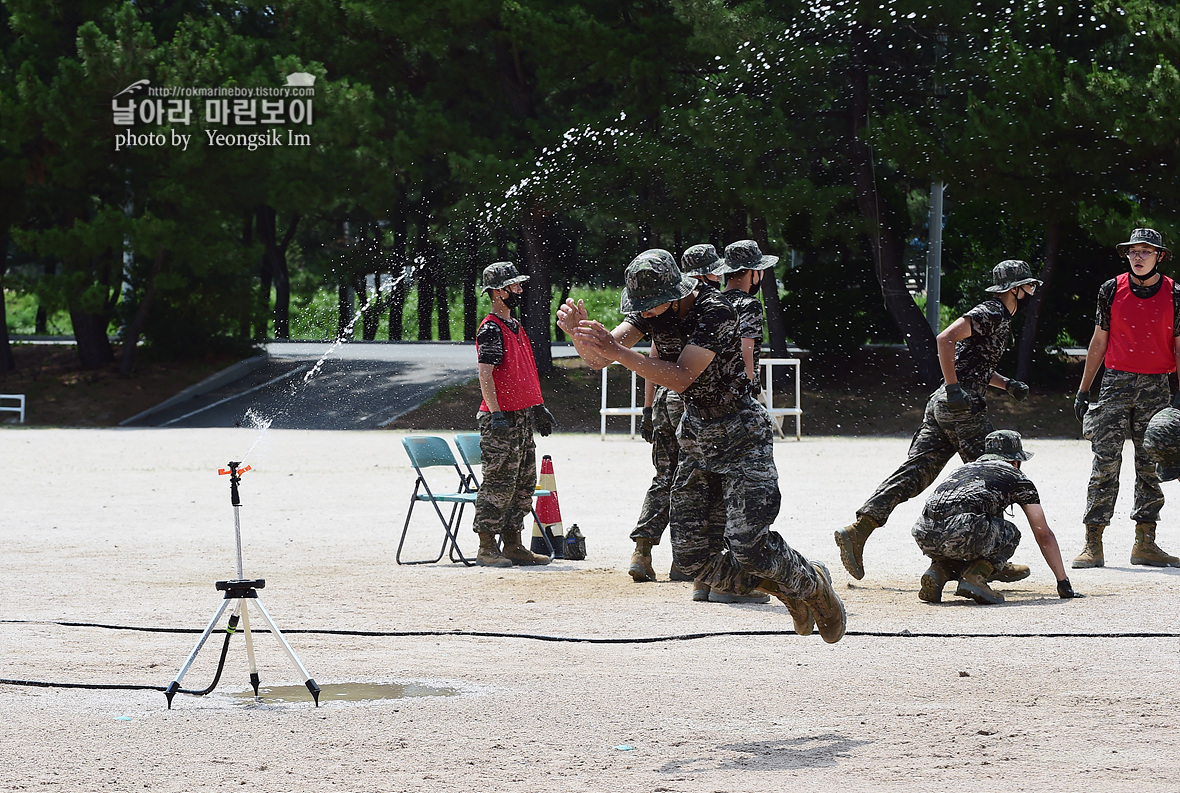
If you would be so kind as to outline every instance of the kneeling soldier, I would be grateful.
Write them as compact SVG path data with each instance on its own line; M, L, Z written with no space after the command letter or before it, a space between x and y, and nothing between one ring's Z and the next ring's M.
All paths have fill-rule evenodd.
M912 533L923 553L931 559L930 568L922 575L919 599L928 602L941 602L943 587L948 580L959 578L956 595L972 599L981 604L996 604L1004 602L1004 596L987 586L991 580L1014 581L1030 575L1028 567L1007 564L1022 538L1017 527L1003 516L1004 510L1017 503L1022 507L1043 556L1056 577L1058 594L1062 599L1081 597L1073 591L1065 570L1056 538L1047 523L1035 485L1020 471L1020 463L1033 455L1023 450L1020 435L1012 430L999 430L986 435L983 456L958 468L931 494Z

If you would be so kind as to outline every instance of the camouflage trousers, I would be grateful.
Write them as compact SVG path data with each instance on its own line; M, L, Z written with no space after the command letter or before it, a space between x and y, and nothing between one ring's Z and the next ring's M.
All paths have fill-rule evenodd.
M481 413L477 417L481 438L482 480L475 502L474 532L500 534L506 531L523 531L525 518L531 512L537 476L532 410L504 411L509 424L508 430L491 431L491 414Z
M814 594L818 576L806 558L794 550L770 527L779 512L781 499L773 456L773 438L770 418L762 406L748 397L737 412L718 418L704 419L687 407L679 428L680 459L671 488L670 513L671 536L675 561L689 575L723 591L747 594L764 578L774 580L785 593L802 599Z
M1146 426L1155 413L1169 405L1170 391L1167 374L1137 374L1108 369L1103 376L1098 401L1091 403L1083 422L1083 436L1090 441L1094 457L1087 493L1086 513L1083 522L1089 524L1108 525L1112 517L1119 488L1119 477L1125 440L1130 436L1134 447L1135 472L1134 505L1131 518L1137 522L1157 522L1164 498L1154 463L1147 453L1143 444Z
M925 409L922 424L913 437L905 462L883 482L857 512L857 516L867 515L883 526L893 511L899 504L920 494L931 484L956 453L966 462L972 462L984 453L984 438L993 430L983 396L964 389L970 409L965 412L954 412L946 406L945 385L931 395Z
M680 453L676 430L684 411L683 402L679 394L663 386L657 389L653 403L653 424L652 461L656 471L645 497L637 524L630 536L632 540L650 539L654 545L658 544L669 521L669 504L672 481L678 465Z
M1001 566L1011 558L1020 542L1021 536L1015 524L1005 518L977 513L962 513L939 518L934 518L923 512L911 531L921 551L933 560L943 559L970 562L980 559L987 560L997 567Z

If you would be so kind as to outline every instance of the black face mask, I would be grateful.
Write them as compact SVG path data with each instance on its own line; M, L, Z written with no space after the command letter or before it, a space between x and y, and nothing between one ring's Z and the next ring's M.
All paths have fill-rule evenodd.
M519 293L508 291L502 300L510 311L516 309L520 304L522 295Z
M1129 269L1130 275L1141 283L1148 281L1158 273L1158 264L1156 264L1149 272L1141 276L1136 274L1133 269Z
M757 282L752 282L750 286L747 291L750 296L754 296L760 291L762 284L762 280L760 276Z
M671 304L665 311L658 315L646 318L648 324L652 332L665 333L670 333L676 330L679 318L678 313L679 301Z

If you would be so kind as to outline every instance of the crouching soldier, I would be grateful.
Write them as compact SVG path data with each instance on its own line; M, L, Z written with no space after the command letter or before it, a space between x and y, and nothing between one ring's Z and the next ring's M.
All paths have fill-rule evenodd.
M919 599L928 602L941 602L943 587L948 580L959 578L956 595L972 599L981 604L996 604L1004 602L1004 596L989 587L989 580L1014 581L1027 577L1030 572L1027 566L1008 564L1022 537L1017 527L1002 514L1015 503L1022 507L1043 556L1056 578L1058 595L1064 599L1082 596L1074 592L1065 571L1057 541L1046 520L1036 487L1020 469L1020 463L1033 455L1023 450L1020 435L1012 430L999 430L988 434L984 443L985 453L974 462L960 466L931 494L912 532L922 552L931 559L930 568L922 575Z
M1156 413L1147 424L1144 435L1144 447L1146 451L1155 462L1158 479L1162 482L1180 479L1180 409L1169 407Z
M544 406L532 347L522 324L511 316L522 295L521 283L527 281L511 262L496 262L483 271L483 291L489 292L493 310L479 326L476 342L479 380L483 399L477 414L482 460L483 482L476 495L474 529L480 539L476 560L482 566L547 565L551 558L533 553L520 542L524 518L531 513L533 495L537 481L534 430L547 437L556 426L552 414ZM503 535L503 550L498 546L497 535Z

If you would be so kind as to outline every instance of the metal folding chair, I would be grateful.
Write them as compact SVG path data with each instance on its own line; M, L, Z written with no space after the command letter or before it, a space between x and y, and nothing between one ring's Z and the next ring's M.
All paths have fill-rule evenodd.
M463 507L467 504L474 504L476 493L467 487L468 477L460 468L449 445L443 438L435 436L412 436L403 438L402 442L417 476L395 558L398 564L421 564L438 562L449 549L451 561L473 566L474 562L466 558L459 547L457 533ZM419 502L430 502L443 527L445 535L438 555L432 559L402 561L401 555L408 531L414 507ZM437 493L432 490L422 470L438 466L451 466L459 479L458 489L453 492ZM450 516L444 516L440 503L451 503Z
M475 473L475 466L482 466L482 453L479 433L462 433L454 436L454 442L463 463L467 470L466 474L461 474L464 478L463 488L470 492L478 491L480 483ZM546 533L541 532L551 557L555 555L555 548ZM536 489L533 498L550 495L551 491ZM534 508L530 510L534 519L539 525L540 521ZM463 505L458 509L461 518Z

